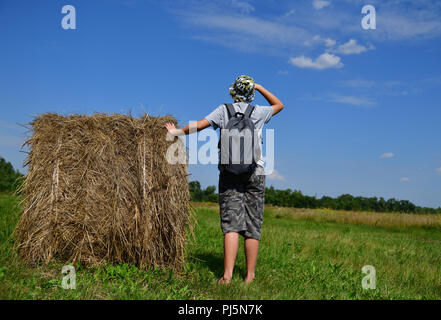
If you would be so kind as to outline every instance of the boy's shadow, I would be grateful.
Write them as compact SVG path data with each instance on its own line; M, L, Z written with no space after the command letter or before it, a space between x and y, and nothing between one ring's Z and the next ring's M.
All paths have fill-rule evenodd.
M222 277L224 270L224 260L222 254L216 255L218 254L206 253L199 253L194 255L194 257L200 264L205 265L218 277ZM244 268L236 263L234 270L234 274L239 274L243 279L246 275L246 272Z

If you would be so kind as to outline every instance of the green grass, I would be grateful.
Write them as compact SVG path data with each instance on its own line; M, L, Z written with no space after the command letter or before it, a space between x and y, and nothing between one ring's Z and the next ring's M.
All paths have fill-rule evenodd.
M432 221L427 225L404 227L402 221L395 226L391 224L389 215L387 222L381 225L381 215L375 216L375 225L371 225L372 215L365 219L364 213L350 213L351 220L343 213L326 211L304 214L298 210L285 209L282 215L276 208L268 208L265 213L256 279L253 284L244 287L245 263L242 243L231 286L217 286L216 281L222 273L223 259L222 234L220 230L218 211L214 205L198 206L196 214L198 223L195 229L195 239L190 239L185 268L182 274L175 274L170 270L151 269L141 270L131 265L107 265L99 268L87 269L77 265L77 290L65 290L61 288L61 269L64 263L58 262L32 269L21 264L12 247L11 234L18 220L20 209L18 198L8 195L0 195L0 299L441 299L441 229ZM360 283L365 275L360 271L364 265L373 265L377 270L377 290L364 290Z

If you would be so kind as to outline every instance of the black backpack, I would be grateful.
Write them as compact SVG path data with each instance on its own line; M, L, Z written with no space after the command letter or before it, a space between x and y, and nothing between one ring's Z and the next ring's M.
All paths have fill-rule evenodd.
M256 165L255 149L260 146L256 143L259 139L256 136L255 126L250 117L256 106L248 105L244 113L236 112L232 104L226 104L228 115L228 121L226 127L221 129L221 135L218 146L220 150L220 154L219 171L226 171L237 175L240 174L253 172L257 164Z

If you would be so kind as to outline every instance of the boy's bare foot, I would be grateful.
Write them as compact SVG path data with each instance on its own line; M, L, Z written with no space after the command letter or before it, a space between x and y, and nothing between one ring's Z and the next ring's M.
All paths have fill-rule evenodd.
M225 278L223 275L218 281L217 283L222 285L227 284L227 285L230 284L231 280L231 278Z
M248 284L253 282L254 280L254 276L247 276L244 281L245 284Z

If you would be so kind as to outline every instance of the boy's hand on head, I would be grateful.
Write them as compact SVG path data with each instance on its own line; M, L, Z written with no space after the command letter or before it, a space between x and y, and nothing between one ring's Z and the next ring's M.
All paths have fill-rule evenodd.
M281 111L284 107L283 103L274 95L262 86L256 83L255 82L254 88L264 96L264 97L270 104L273 109L273 115L275 115Z

